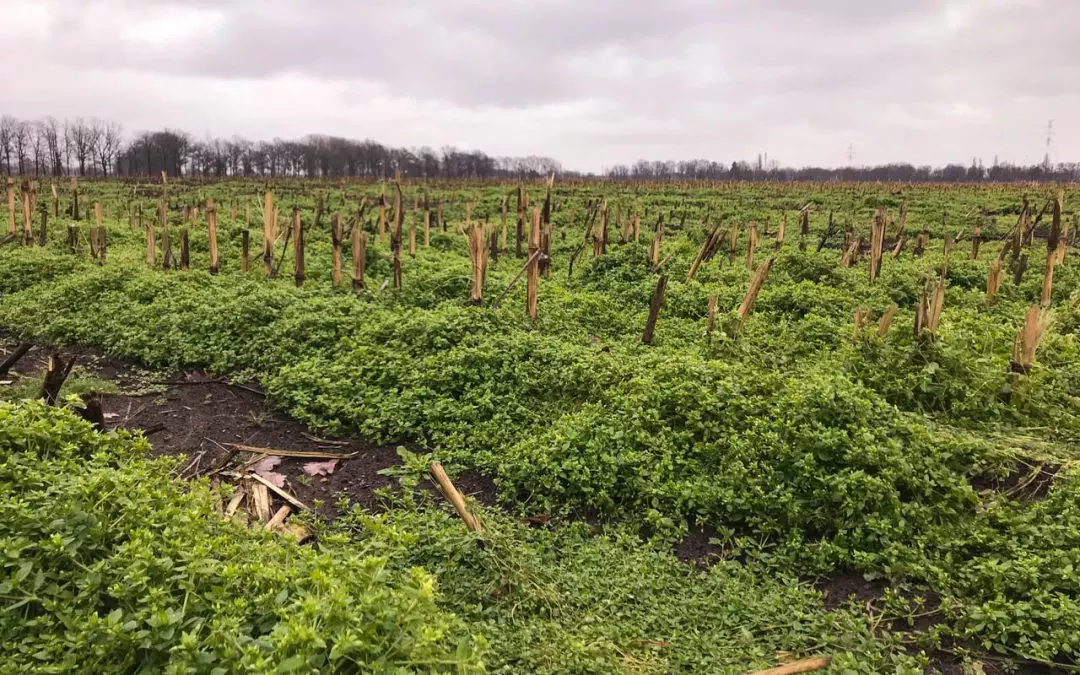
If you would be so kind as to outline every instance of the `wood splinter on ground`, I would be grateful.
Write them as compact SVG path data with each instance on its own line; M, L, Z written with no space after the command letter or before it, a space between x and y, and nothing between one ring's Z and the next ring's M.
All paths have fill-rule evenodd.
M337 459L342 460L350 458L356 455L356 453L333 453L317 451L291 450L258 447L240 444L228 443L224 443L223 445L230 448L234 448L239 451L254 454L284 457L304 458L327 459Z
M813 672L827 668L831 662L831 657L817 657L797 661L780 666L768 669L756 671L750 671L745 675L795 675L801 673Z
M273 531L283 528L286 518L291 512L291 508L288 506L281 506L275 513L271 519L264 524L264 530Z
M461 494L453 484L440 463L436 462L431 464L430 470L441 490L454 507L457 513L471 531L480 532L482 528L477 518L469 511Z

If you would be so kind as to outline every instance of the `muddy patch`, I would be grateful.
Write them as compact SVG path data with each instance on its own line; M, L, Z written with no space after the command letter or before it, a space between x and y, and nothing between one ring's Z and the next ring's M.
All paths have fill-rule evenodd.
M676 556L683 562L705 567L720 558L725 551L725 547L718 542L718 535L714 528L707 526L700 526L694 522L690 522L687 534L676 544L675 551Z
M877 578L869 580L861 573L842 573L817 581L815 586L822 595L825 608L830 611L844 608L852 601L859 605L864 607L869 603L881 600L889 583L884 578Z
M197 370L173 376L164 376L143 371L133 364L90 349L60 349L65 356L78 355L77 371L115 384L122 392L98 394L106 430L127 429L143 431L155 455L186 455L188 459L182 472L185 477L209 474L229 457L235 444L275 450L313 452L347 456L321 471L304 468L314 462L326 462L327 458L283 458L273 471L285 477L284 489L326 518L337 517L341 498L369 510L379 510L379 489L398 487L398 478L383 471L401 464L396 445L377 445L355 437L323 438L269 403L258 386L211 378ZM494 505L499 497L493 480L474 471L467 471L454 478L456 488L485 505ZM11 369L10 378L17 380L41 379L52 348L37 345ZM434 481L422 480L420 486L437 495ZM16 346L9 343L0 350L0 360Z
M972 478L972 485L978 492L987 493L996 493L1008 498L1027 502L1043 500L1048 496L1057 475L1061 470L1061 466L1054 464L1045 464L1033 465L1021 464L1018 468L1004 477L982 475Z

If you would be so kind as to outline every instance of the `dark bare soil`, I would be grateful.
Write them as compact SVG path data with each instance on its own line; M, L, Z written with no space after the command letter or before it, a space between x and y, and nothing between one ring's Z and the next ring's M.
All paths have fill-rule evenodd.
M818 581L816 586L823 596L823 601L826 609L833 610L843 608L853 599L859 606L864 606L869 602L880 600L883 596L888 585L885 579L866 580L862 574L854 573L843 573Z
M1038 501L1046 498L1061 467L1053 464L1045 464L1034 466L1023 465L1018 469L1003 478L984 476L977 476L972 481L973 487L978 491L992 491L1020 501Z
M975 657L980 664L982 671L985 675L1059 675L1067 671L1042 664L1026 662L1019 662L988 656ZM938 650L930 654L930 668L925 672L932 673L942 673L942 675L967 675L972 671L964 669L963 658L953 651ZM973 653L978 653L982 650L974 648Z
M702 566L707 566L721 556L724 551L724 547L713 542L717 536L716 530L707 526L703 527L691 522L687 535L676 545L675 554L681 561Z
M116 382L122 391L153 391L145 394L105 394L100 397L107 430L120 429L143 430L156 455L186 455L190 461L184 475L206 474L229 456L229 443L270 449L319 452L347 455L328 476L307 476L302 467L308 462L325 460L284 458L274 471L286 476L285 490L327 518L338 516L338 502L341 497L366 509L378 510L377 489L397 486L397 478L379 474L381 470L401 464L395 445L380 446L355 437L323 439L267 401L257 386L230 383L208 377L198 370L163 378L139 371L133 364L101 354L93 349L63 350L64 355L78 354L78 365L101 379ZM457 489L489 506L497 502L498 493L492 480L475 472L466 472L454 478ZM12 369L12 376L38 378L43 374L50 350L37 346Z
M845 573L819 580L815 585L823 596L824 605L829 611L843 608L853 601L869 613L881 612L880 602L890 584L884 579L867 580L861 573ZM893 619L883 624L891 633L907 633L914 638L944 621L944 617L938 612L941 602L940 595L925 589L914 592L904 589L901 594L911 598L918 596L922 598L921 605L910 618ZM988 656L975 657L981 664L984 675L1041 675L1064 672L1041 664L1015 661ZM947 675L967 675L957 645L948 645L929 653L930 665L925 672ZM980 654L984 651L976 645L971 645L967 651L974 654ZM917 652L919 648L912 643L912 651Z

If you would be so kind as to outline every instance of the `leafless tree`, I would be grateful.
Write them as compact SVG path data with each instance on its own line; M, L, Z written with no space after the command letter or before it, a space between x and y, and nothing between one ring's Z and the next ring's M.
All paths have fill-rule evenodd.
M93 162L90 126L85 122L83 118L79 117L74 120L70 126L70 137L76 160L78 164L79 176L85 176L88 160Z
M40 121L26 122L28 127L30 138L30 148L33 159L34 175L43 175L47 173L49 168L50 156L48 149L45 126L44 122Z
M63 175L64 165L62 153L61 132L60 124L54 117L48 116L41 121L41 128L47 148L49 160L51 164L51 173L54 177Z
M104 141L105 131L105 124L99 118L92 118L89 124L87 133L88 137L87 142L88 142L89 158L92 165L96 162L100 162L101 153Z
M63 125L63 134L61 138L63 158L63 165L67 171L72 171L72 159L75 152L75 146L72 135L72 124L65 118Z
M110 122L102 124L100 136L96 139L95 152L103 176L107 176L120 150L122 142L122 128L118 123Z
M30 145L30 123L18 119L14 127L13 140L13 148L17 158L19 175L26 175L27 171L27 166L29 158L28 153Z
M4 169L8 175L12 174L11 154L13 150L14 142L15 130L19 122L15 117L5 115L0 118L0 154L3 158Z

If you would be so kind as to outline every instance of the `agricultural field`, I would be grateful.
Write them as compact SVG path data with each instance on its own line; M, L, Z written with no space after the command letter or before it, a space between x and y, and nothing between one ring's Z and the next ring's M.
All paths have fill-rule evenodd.
M472 182L190 181L168 179L10 185L0 252L0 331L7 356L33 345L0 379L0 672L281 672L738 673L771 668L846 673L1034 673L1076 671L1080 645L1080 266L1075 249L1077 185L1000 184ZM455 486L435 487L442 466Z

